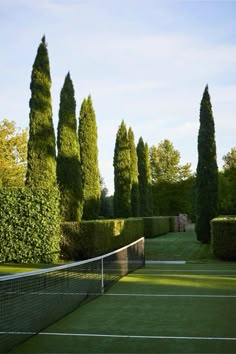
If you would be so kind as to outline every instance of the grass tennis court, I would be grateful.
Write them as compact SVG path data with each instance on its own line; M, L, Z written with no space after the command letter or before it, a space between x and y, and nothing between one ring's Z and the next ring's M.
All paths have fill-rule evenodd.
M10 353L169 353L236 353L236 268L234 263L208 264L188 264L167 264L169 265L155 264L148 265L123 278L106 293L87 304L82 306L74 312L21 345Z

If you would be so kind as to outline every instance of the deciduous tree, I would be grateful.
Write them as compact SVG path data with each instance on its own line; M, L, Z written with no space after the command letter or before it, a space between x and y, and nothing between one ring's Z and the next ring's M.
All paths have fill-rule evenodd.
M191 173L191 164L188 163L184 165L180 166L180 155L179 151L175 149L171 141L167 139L159 143L157 147L153 145L150 149L150 160L152 176L152 183L163 182L177 182L190 177Z
M231 148L230 152L223 156L224 165L223 166L223 170L219 176L219 194L220 212L221 214L234 215L236 214L236 148Z
M4 119L0 124L0 182L1 186L6 187L23 187L25 182L25 178L27 161L27 138L28 134L27 129L23 129L17 128L15 122Z

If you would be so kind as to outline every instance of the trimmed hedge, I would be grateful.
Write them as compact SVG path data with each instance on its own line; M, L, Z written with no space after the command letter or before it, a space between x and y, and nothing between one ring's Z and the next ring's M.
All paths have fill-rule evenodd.
M144 236L147 238L151 238L159 236L167 233L170 232L170 217L166 216L167 217L161 216L159 217L145 217L143 218L144 224Z
M61 244L61 253L63 258L77 260L85 259L108 253L132 242L139 238L144 236L148 238L159 236L167 233L171 231L175 222L175 217L165 216L167 217L149 217L139 218L117 219L108 220L82 221L81 223L73 222L69 222L61 223L61 233L62 237Z
M61 224L61 235L62 233L61 247L62 257L66 259L80 260L98 256L107 253L124 246L134 241L143 236L143 218L131 218L129 219L99 220L93 221L82 221L81 223L73 222L66 222Z
M51 190L22 188L1 188L0 194L0 262L38 263L54 263L58 261L59 257L60 236L59 201L59 193L57 188L52 188Z
M211 238L212 248L213 252L216 256L225 260L236 260L236 216L223 216L213 219L211 222Z
M177 216L169 216L170 230L169 232L176 232L176 226L177 220Z

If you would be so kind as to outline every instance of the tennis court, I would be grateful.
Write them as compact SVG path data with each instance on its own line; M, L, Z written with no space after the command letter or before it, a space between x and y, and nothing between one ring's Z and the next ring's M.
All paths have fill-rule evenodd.
M235 263L169 264L151 263L124 277L104 294L81 306L78 309L14 349L11 353L116 353L236 353L236 270Z

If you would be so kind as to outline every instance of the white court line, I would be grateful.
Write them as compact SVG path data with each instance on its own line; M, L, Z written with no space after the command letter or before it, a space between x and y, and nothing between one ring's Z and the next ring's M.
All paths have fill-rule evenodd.
M159 269L158 268L158 272L195 272L205 272L209 273L224 272L232 272L236 273L236 269L234 270L224 270L220 269L216 270L209 270L211 269L206 270L202 270L184 269L172 269L166 268L164 269ZM148 272L156 272L157 270L157 269L148 269ZM133 274L143 274L145 275L147 273L136 273L136 272Z
M182 260L178 261L161 261L155 260L151 260L149 261L145 261L145 264L186 264L186 261Z
M184 276L188 277L200 275L201 274L179 274L169 273L170 272L162 274L156 273L134 273L129 275L129 277L138 277L136 276L143 277L147 276L150 277L165 277L169 276L174 277L184 277ZM211 277L236 277L236 274L206 274L206 276Z
M148 336L128 335L108 334L103 334L83 333L72 333L44 332L40 332L39 335L54 336L65 336L86 337L100 337L121 338L142 339L166 339L171 340L169 339L180 340L212 340L231 341L236 341L236 337L209 337L179 336Z
M116 293L106 293L102 295L105 296L122 296L141 297L184 297L203 298L236 298L236 295L219 295L195 294L141 294L121 293L122 294Z
M162 339L171 340L169 339L178 340L206 340L227 341L236 341L236 337L213 337L191 336L150 336L128 335L108 334L104 334L82 333L71 333L49 332L41 332L37 334L43 336L59 336L70 337L68 336L77 337L103 337L117 338L150 339ZM0 332L0 336L1 334L8 335L34 335L38 333L33 332Z

